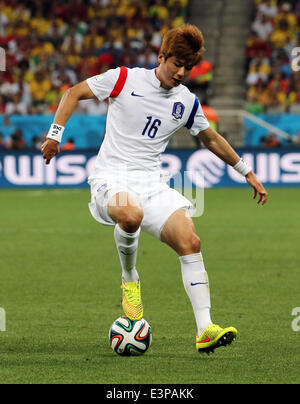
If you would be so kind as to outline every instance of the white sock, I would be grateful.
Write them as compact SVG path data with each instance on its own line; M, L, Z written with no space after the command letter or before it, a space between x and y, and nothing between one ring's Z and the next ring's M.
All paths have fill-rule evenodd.
M120 259L122 270L122 277L125 282L138 282L139 278L138 273L136 269L136 265L138 246L138 242L141 229L140 228L134 233L128 233L121 229L119 225L117 224L114 231L114 236Z
M186 292L191 302L196 320L198 336L202 334L205 328L211 323L210 310L211 306L208 276L204 266L202 254L200 253L179 257L181 262L182 278Z

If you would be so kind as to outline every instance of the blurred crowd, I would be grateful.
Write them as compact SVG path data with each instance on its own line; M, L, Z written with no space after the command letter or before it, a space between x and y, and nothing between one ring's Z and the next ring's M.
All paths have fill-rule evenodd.
M0 149L21 149L27 147L39 148L42 138L33 139L33 145L25 145L20 128L13 128L9 120L10 115L54 114L56 110L63 93L73 85L89 77L118 66L154 68L157 66L157 56L164 33L171 28L179 26L185 22L189 0L59 0L55 1L47 0L0 0L0 45L6 52L6 70L0 73L0 113L6 117L0 127ZM255 0L256 4L246 54L246 75L247 97L246 110L255 114L264 112L277 114L286 112L300 113L300 0ZM209 99L213 77L213 65L209 62L203 59L199 65L194 67L187 83L188 87L200 97L203 109L212 126L218 129L219 119L214 109L209 106ZM93 115L102 115L107 113L107 103L94 100L82 101L75 112ZM270 135L261 141L264 146L277 147ZM71 151L74 147L73 140L69 139L66 146Z
M6 72L0 72L0 113L8 115L15 114L53 114L63 93L70 87L86 78L121 65L154 68L157 64L157 56L163 34L169 29L184 24L188 0L68 0L62 1L40 0L0 0L0 45L6 51ZM105 114L107 109L106 104L91 100L80 104L79 112L95 115Z
M300 0L256 0L256 4L251 33L247 44L246 61L246 70L247 100L246 109L250 112L256 114L264 112L278 114L287 112L300 114L300 59L296 57L300 55Z

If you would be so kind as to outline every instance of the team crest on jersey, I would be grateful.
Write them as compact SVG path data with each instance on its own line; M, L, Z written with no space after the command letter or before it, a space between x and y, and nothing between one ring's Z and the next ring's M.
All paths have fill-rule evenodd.
M172 114L175 119L182 119L185 108L185 106L180 102L175 102L173 108L173 110Z

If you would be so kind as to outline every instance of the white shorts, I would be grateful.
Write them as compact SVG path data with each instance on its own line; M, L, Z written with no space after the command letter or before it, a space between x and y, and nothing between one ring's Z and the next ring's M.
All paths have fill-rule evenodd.
M144 176L139 178L123 179L122 176L117 177L113 176L106 176L106 178L101 178L93 179L89 181L91 188L91 202L89 206L90 211L95 220L104 225L114 226L116 224L108 213L108 203L113 196L120 192L126 192L133 196L142 208L144 215L141 225L142 230L160 239L161 232L169 217L176 211L180 209L186 210L189 216L193 216L196 210L192 203L177 191L168 186L161 175L157 175L146 180Z

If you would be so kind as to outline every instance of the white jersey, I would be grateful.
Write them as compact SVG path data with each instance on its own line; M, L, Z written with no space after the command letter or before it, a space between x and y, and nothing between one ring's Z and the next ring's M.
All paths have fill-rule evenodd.
M155 69L151 70L140 68L129 69L125 67L112 69L103 74L87 79L87 83L94 95L101 101L109 97L109 103L105 136L97 157L94 170L89 178L91 180L102 176L103 171L112 173L120 168L120 166L126 166L127 171L157 171L161 169L161 161L160 157L166 148L171 136L180 128L187 127L192 135L196 135L210 126L203 113L201 106L197 97L188 90L186 86L180 85L169 90L162 88L161 83L156 76Z

